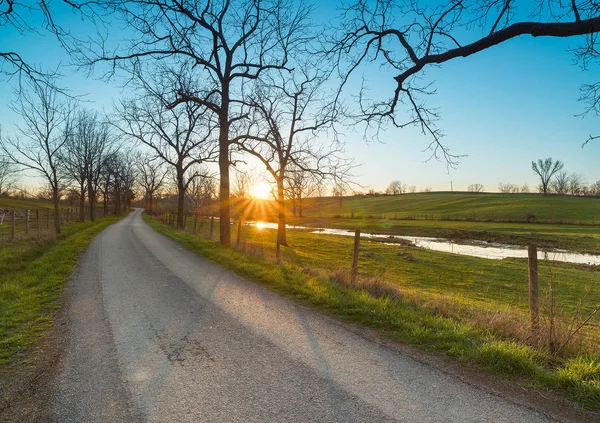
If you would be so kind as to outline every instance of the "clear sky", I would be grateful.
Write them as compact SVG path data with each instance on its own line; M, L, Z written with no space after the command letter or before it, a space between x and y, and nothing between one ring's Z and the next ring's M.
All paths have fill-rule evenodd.
M415 128L386 130L377 141L366 143L360 133L346 132L347 153L363 165L356 172L365 187L383 191L391 180L398 179L419 189L429 187L435 190L449 190L451 180L455 190L465 190L470 183L482 183L488 191L496 191L499 183L528 184L532 190L538 183L531 169L531 161L539 158L552 157L564 161L566 170L583 174L590 184L600 179L600 141L592 142L582 149L581 145L590 134L600 134L600 117L590 116L584 119L575 116L584 111L584 104L578 101L580 84L596 82L599 68L593 66L586 73L574 64L574 56L568 50L576 46L578 39L520 38L469 57L448 62L439 68L429 68L424 75L425 80L434 82L438 93L428 98L428 105L439 108L442 118L438 125L446 135L444 142L453 153L466 155L456 169L448 170L444 162L426 161L430 154L422 151L431 141ZM65 65L69 60L51 35L22 34L0 27L0 51L18 51L25 59L48 68L59 66L64 76L60 84L69 88L73 94L88 94L89 107L110 111L112 101L122 94L116 83L106 83L77 72ZM3 80L0 84L0 122L3 132L11 132L10 126L17 118L5 107L14 98L9 83ZM394 87L391 75L370 73L370 88L375 96ZM332 3L325 5L317 4L317 15L329 19L334 14ZM59 17L80 31L84 25L76 16L65 14Z

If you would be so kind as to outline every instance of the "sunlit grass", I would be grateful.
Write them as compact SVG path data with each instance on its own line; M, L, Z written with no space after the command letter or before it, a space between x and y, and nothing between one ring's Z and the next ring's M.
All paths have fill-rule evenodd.
M218 244L187 233L179 232L146 217L150 224L161 232L177 240L190 249L220 264L295 300L312 304L349 320L376 328L401 341L418 345L426 349L442 351L467 365L476 367L538 387L553 388L592 409L600 409L600 376L597 371L600 356L593 344L583 342L558 357L552 356L543 348L534 347L523 341L527 334L527 267L524 260L496 261L373 243L362 243L358 284L350 284L339 271L350 268L353 241L342 237L326 236L291 230L288 235L289 247L283 250L283 263L277 264L274 259L275 230L242 227L240 251L225 249ZM553 267L557 303L564 318L572 316L588 284L596 287L584 308L584 313L600 300L600 276L591 268L576 268L565 264ZM540 278L543 298L548 270L542 263ZM598 339L598 326L589 329L587 334ZM199 231L201 236L207 236L207 224L203 223Z
M107 217L99 219L94 222L76 223L66 226L60 237L42 238L23 240L3 246L0 250L0 371L4 371L28 358L28 349L33 343L52 323L52 312L58 305L57 301L61 294L66 281L81 254L95 235L107 226L117 221L121 217Z

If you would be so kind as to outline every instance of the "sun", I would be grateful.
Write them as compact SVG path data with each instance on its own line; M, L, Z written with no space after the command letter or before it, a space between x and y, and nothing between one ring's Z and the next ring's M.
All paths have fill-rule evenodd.
M268 183L263 181L264 182L259 182L254 185L252 189L252 197L257 199L261 199L265 200L270 198L271 192L271 187Z

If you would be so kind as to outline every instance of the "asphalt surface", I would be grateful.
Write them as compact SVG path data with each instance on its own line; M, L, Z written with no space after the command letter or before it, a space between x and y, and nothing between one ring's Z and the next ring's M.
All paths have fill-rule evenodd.
M292 302L241 278L189 252L173 241L153 231L142 219L138 211L102 232L83 255L68 287L68 346L56 384L52 407L56 421L65 422L410 422L551 422L541 413L474 386L361 335L347 325Z

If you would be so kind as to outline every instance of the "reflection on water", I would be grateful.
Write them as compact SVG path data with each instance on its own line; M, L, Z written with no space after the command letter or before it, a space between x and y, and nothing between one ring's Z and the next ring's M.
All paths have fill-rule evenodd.
M447 239L428 237L408 236L377 234L361 234L361 237L375 239L403 240L408 241L417 247L437 251L490 259L519 258L528 258L527 248L521 246L501 244L475 240L467 241L477 245L467 244L457 244ZM548 251L548 259L557 261L582 264L600 265L600 256L568 252L563 250ZM288 228L309 230L313 233L318 234L344 236L354 236L354 231L339 229L317 228L319 229L299 226L288 226ZM247 222L248 225L270 229L277 229L277 223L265 222ZM538 252L538 259L544 259L544 252ZM400 245L393 242L389 242L385 245Z

